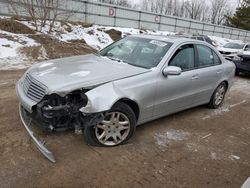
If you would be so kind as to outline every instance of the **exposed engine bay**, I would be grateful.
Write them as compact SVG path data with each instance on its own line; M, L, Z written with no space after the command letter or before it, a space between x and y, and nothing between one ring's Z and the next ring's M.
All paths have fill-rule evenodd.
M86 105L88 100L85 94L86 90L78 90L70 93L64 97L62 97L56 94L48 95L44 96L44 97L38 104L33 107L33 112L31 113L26 112L27 115L31 117L35 124L44 130L49 131L60 131L71 130L75 129L76 133L80 131L86 126L94 125L101 121L102 121L102 113L85 115L78 110Z

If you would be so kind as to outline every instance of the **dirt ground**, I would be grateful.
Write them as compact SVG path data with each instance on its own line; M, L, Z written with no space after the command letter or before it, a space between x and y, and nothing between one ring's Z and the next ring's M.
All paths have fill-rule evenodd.
M186 111L157 120L138 127L135 135L131 141L125 145L111 148L91 147L86 144L80 135L69 132L48 135L46 139L48 148L55 153L57 161L54 165L39 153L21 124L18 115L18 103L14 89L16 80L23 74L24 70L17 71L0 71L0 165L0 187L189 187L194 188L198 187L225 188L232 187L239 188L250 174L250 77L237 77L234 86L228 94L224 104L219 110L211 110L203 106Z

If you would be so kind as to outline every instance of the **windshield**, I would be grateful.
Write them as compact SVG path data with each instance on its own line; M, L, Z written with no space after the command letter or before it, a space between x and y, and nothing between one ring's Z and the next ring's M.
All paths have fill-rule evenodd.
M162 41L136 37L127 37L125 38L120 40L116 42L105 48L98 53L98 55L105 56L113 60L130 64L132 65L150 69L150 68L155 67L157 66L171 46L173 44L166 42Z
M228 44L224 45L224 48L228 48L237 49L243 49L244 45L245 44L231 43L226 43Z

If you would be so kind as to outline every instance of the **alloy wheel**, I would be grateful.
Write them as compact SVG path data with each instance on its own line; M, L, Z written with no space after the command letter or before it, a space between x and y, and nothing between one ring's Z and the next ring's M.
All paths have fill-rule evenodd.
M225 93L226 89L225 89L224 85L221 85L217 90L215 94L215 105L220 105L222 103Z
M130 130L130 122L127 116L124 114L120 112L110 112L106 114L104 120L95 127L95 135L98 141L104 145L109 146L113 146L117 145L122 142L128 137Z

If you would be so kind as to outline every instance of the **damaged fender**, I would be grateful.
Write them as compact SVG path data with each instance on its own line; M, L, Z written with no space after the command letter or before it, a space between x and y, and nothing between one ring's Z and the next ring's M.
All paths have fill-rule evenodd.
M120 99L124 98L128 98L125 94L121 92L121 90L115 86L113 82L111 82L100 86L85 93L87 95L88 101L87 105L86 106L81 108L80 111L84 113L85 114L102 112L110 110L113 105Z

